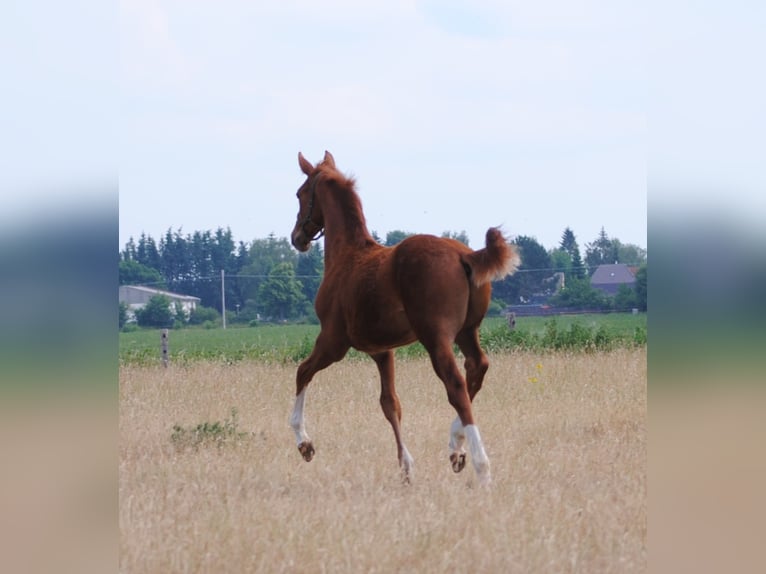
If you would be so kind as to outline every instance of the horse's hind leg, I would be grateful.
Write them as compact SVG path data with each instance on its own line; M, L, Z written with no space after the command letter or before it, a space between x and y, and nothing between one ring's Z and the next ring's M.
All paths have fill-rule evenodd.
M489 363L479 344L478 329L472 328L460 332L456 338L456 342L465 357L464 368L465 366L467 389L471 403L482 386L484 377L487 371ZM449 446L451 451L450 458L454 472L459 472L465 467L465 451L464 447L465 433L463 425L458 415L451 425Z
M394 356L392 351L387 351L382 353L371 355L377 366L380 374L381 386L380 404L386 418L391 425L395 436L399 463L402 473L402 477L405 482L410 482L413 466L413 460L402 440L400 427L401 419L401 408L398 396L395 389L394 370Z
M467 388L471 402L482 387L483 381L489 366L489 362L479 343L478 328L463 330L457 336L455 341L465 357L464 365L466 372Z
M323 345L321 332L311 355L299 365L296 377L296 397L293 410L290 419L290 424L295 433L298 450L307 462L312 460L315 450L312 442L305 429L304 409L306 390L309 383L317 372L342 358L348 347L332 352Z
M472 461L480 483L487 485L490 481L490 465L477 427L474 421L469 393L467 389L466 382L459 370L450 343L446 341L430 344L423 341L429 353L435 371L444 384L447 391L449 403L456 409L461 429L456 429L456 423L452 424L452 436L457 437L454 444L456 448L449 457L456 472L461 471L464 464L464 452L461 463L460 454L463 440L467 441Z
M456 473L461 472L465 466L465 462L466 452L464 447L465 437L464 427L458 415L454 420L450 428L450 438L449 442L450 454L449 456L453 471Z

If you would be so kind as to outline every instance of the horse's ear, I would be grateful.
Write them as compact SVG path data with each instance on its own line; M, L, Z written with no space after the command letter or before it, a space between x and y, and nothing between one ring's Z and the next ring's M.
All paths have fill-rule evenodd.
M314 171L314 167L309 161L305 159L305 158L300 151L298 157L300 167L303 173L308 176Z
M336 168L334 159L332 155L329 151L325 151L324 159L323 162L333 168Z

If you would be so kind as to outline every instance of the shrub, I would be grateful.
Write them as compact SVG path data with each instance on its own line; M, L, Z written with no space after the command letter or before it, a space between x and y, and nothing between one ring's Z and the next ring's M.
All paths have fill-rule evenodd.
M500 316L503 310L505 309L506 305L501 302L496 300L492 300L488 308L486 315L489 316Z
M175 301L173 305L173 312L175 321L174 328L184 324L188 322L189 317L183 305L180 301Z
M170 440L179 451L190 446L196 450L205 445L214 445L220 448L225 444L238 441L248 436L248 433L238 431L237 408L231 408L230 417L222 422L218 421L211 423L207 422L201 423L192 428L185 428L179 425L174 425Z
M589 352L597 350L609 350L617 347L646 345L646 329L638 326L632 335L628 334L621 335L613 332L603 324L596 329L578 322L571 323L565 330L561 328L554 317L545 322L542 334L530 332L522 328L511 330L504 326L499 326L491 330L481 331L481 343L486 352L507 351L513 349L520 349L537 351L550 350L584 351Z
M139 326L168 328L173 325L174 315L171 309L170 300L166 295L154 295L142 309L136 311L136 318Z
M635 290L623 284L619 286L618 290L614 297L614 309L620 311L628 311L634 308L638 308L639 303Z
M122 330L126 324L128 319L128 306L126 302L119 302L118 323L119 329Z
M194 325L201 325L207 322L218 322L220 319L220 315L216 309L202 306L197 306L190 314L188 322Z
M586 309L603 310L610 309L612 305L612 300L601 291L592 287L588 279L572 279L567 282L566 287L562 289L555 295L549 299L549 303L555 307L563 307L577 309Z

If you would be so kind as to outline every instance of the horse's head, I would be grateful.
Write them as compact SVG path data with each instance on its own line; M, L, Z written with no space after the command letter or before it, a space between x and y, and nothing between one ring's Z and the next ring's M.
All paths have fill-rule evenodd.
M317 188L322 178L322 166L328 166L335 169L334 157L326 150L323 162L315 167L299 152L299 166L307 178L296 194L299 201L299 209L295 226L291 235L292 245L299 251L304 252L308 250L311 242L321 237L324 233L324 218L321 206L317 199Z

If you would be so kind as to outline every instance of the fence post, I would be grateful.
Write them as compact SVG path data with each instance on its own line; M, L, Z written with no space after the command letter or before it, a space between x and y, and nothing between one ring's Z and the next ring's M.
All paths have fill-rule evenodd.
M168 339L169 331L166 327L166 329L162 329L161 334L161 353L163 366L167 368L168 364Z

